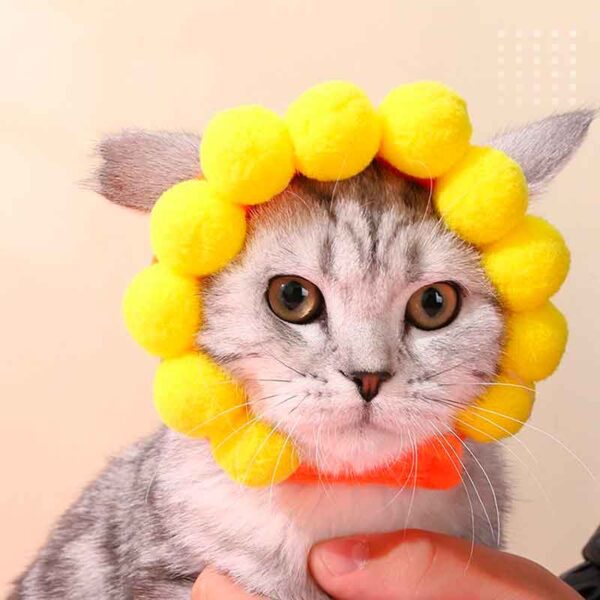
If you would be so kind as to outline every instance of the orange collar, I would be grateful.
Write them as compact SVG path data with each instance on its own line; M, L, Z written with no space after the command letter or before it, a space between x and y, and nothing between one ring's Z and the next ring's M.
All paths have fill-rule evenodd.
M398 487L417 487L435 490L442 490L449 489L460 483L462 476L462 462L463 446L459 437L453 433L431 438L417 448L416 453L412 452L408 453L392 464L361 474L345 474L333 475L319 472L313 465L302 464L286 481L291 483L312 484L323 483L361 485L371 484Z

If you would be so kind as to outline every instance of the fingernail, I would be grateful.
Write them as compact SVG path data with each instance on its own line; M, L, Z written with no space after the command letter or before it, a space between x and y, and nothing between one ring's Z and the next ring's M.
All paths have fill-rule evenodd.
M325 543L319 546L315 549L318 557L329 572L334 576L339 576L363 569L369 557L369 550L368 545L365 540L355 539L344 539Z

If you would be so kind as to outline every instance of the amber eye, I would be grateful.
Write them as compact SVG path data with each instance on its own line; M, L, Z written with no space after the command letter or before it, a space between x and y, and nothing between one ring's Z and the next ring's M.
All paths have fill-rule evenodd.
M306 279L292 275L283 275L272 278L269 283L267 294L267 301L274 314L284 321L297 324L306 324L316 319L321 314L324 303L322 295L318 287Z
M460 309L460 296L456 285L445 282L438 282L421 288L412 295L407 304L406 315L407 321L416 327L423 330L432 330L439 329L448 325L454 320Z

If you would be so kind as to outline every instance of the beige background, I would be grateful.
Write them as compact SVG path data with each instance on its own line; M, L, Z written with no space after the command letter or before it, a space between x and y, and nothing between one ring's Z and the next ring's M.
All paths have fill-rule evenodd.
M414 79L437 78L454 86L467 97L479 139L500 127L580 104L599 103L600 12L596 2L522 2L368 0L364 2L301 0L172 0L168 3L133 1L4 0L0 5L0 169L3 189L0 204L1 339L0 372L2 415L0 422L0 589L25 566L44 539L50 525L112 454L157 424L149 396L154 363L128 339L120 318L120 299L127 281L149 258L146 219L106 203L77 183L90 172L92 144L100 135L127 126L200 130L213 110L233 104L258 102L280 109L306 86L328 78L348 78L362 85L376 101L393 85ZM600 491L563 445L573 449L596 475L600 473L598 450L600 407L596 386L600 357L600 281L598 277L599 223L598 173L600 126L596 124L584 148L536 209L559 225L573 249L574 268L557 302L571 318L572 343L559 373L542 386L533 424L549 435L531 429L510 444L516 506L509 527L510 547L558 571L577 561L580 546L600 521Z

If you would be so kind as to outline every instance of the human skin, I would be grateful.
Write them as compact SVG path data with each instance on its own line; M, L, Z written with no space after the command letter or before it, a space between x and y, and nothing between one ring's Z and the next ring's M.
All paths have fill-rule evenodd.
M332 539L315 545L309 555L310 571L319 585L335 599L342 600L576 600L581 597L540 565L521 557L482 546L473 546L467 541L439 534L415 530L406 530L393 533ZM211 569L206 569L199 577L193 589L192 600L259 600L264 597L250 595L241 590L226 577Z

